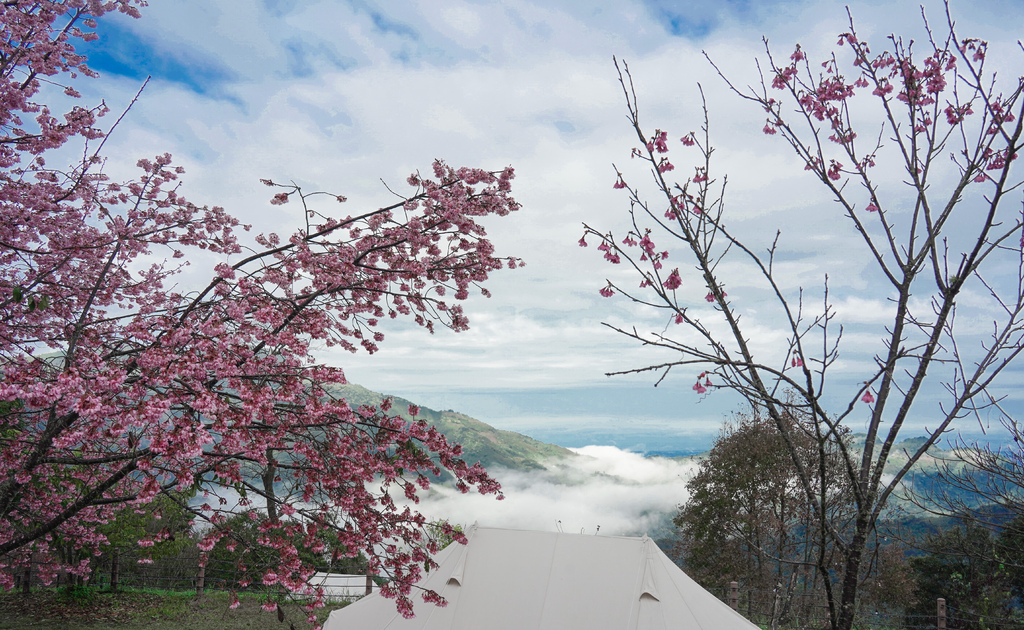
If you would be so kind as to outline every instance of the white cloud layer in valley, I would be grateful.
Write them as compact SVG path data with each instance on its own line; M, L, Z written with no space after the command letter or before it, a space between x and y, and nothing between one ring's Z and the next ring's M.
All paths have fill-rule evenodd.
M680 505L689 499L686 482L697 472L697 462L691 458L648 457L612 446L588 446L571 449L577 455L545 462L546 470L516 471L495 467L487 472L502 485L503 500L473 491L463 494L448 484L434 484L428 491L419 491L420 502L415 505L398 492L393 497L399 508L406 505L423 514L429 521L446 520L453 524L544 531L558 531L613 535L647 535L663 539L674 535L671 520ZM232 488L214 487L205 495L201 493L192 501L196 507L206 503L234 511L239 511L240 495ZM263 510L266 502L251 495L249 508Z
M666 525L667 520L688 497L685 483L696 470L694 461L644 456L610 446L588 446L574 449L578 456L547 464L547 470L524 472L496 469L489 471L502 485L505 498L500 501L489 495L463 494L448 486L436 486L423 496L416 508L430 519L446 519L453 523L468 525L477 522L482 526L555 531L558 527L567 532L595 533L599 526L601 534L626 535L655 534Z

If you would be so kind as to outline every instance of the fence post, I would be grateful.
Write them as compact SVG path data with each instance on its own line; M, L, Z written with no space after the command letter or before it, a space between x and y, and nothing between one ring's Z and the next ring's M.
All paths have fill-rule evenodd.
M110 586L110 590L115 593L118 590L119 576L119 547L114 547L111 558Z
M372 589L373 583L372 578L368 570L366 575L365 582L365 595L369 595L372 593Z
M731 581L729 585L729 601L730 605L733 610L738 612L738 581Z
M937 598L937 630L945 630L947 618L946 609L946 600L943 598Z
M198 571L196 587L197 596L202 596L204 592L205 580L205 562L201 562L199 566Z

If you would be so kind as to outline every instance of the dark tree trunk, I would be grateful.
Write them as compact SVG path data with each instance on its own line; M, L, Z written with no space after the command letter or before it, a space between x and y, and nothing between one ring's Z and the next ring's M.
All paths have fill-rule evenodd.
M272 522L277 522L279 517L278 514L276 497L274 487L274 482L276 475L276 461L274 457L274 449L267 448L267 465L262 478L266 502L268 519Z
M837 620L834 625L834 630L851 630L854 622L856 610L856 597L859 584L861 560L867 539L867 517L859 516L857 520L856 530L850 545L845 564L845 573L843 578L840 603Z

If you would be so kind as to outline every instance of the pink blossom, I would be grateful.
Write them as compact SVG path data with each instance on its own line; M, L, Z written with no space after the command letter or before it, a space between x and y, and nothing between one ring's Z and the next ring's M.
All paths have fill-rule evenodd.
M617 252L612 249L606 242L602 242L597 248L599 251L603 251L605 260L614 264L619 264L621 261L620 257Z
M865 391L861 398L861 401L869 404L875 402L875 398L870 389Z
M871 202L866 206L865 210L869 212L876 212L880 209L872 202Z
M197 544L198 548L202 551L208 551L212 550L215 545L217 541L217 537L208 535L201 540Z
M695 144L694 134L695 133L691 132L686 135L680 138L680 142L685 146L694 146Z
M786 89L791 81L796 76L797 72L795 65L794 65L781 69L774 77L772 85L776 89Z
M587 235L585 235L579 239L578 244L581 247L588 247L588 243L586 242L585 237Z
M672 290L678 289L682 284L678 268L675 268L665 280L663 284L665 289Z
M262 583L300 591L313 567L298 551L307 544L322 559L362 553L373 569L390 574L389 591L403 611L411 610L411 589L427 558L417 545L426 517L391 500L404 495L412 505L431 480L444 473L462 491L500 494L500 485L479 466L465 463L460 447L421 419L410 421L387 401L357 408L334 396L334 386L346 382L340 369L317 363L314 347L373 352L384 339L377 322L402 316L431 333L437 324L457 331L468 328L468 316L457 302L485 285L492 272L522 266L519 259L497 253L483 226L518 209L510 190L514 169L454 168L439 160L406 179L413 190L346 215L337 204L345 196L267 180L274 205L292 200L308 211L291 233L239 237L248 227L218 205L185 199L181 168L165 153L138 160L134 175L98 155L106 106L100 103L57 110L55 105L90 91L70 88L95 76L74 46L94 34L95 20L114 10L138 17L141 0L58 0L6 4L2 22L14 30L0 41L0 123L5 141L0 144L0 250L4 313L0 320L0 402L20 401L18 441L0 440L0 478L5 480L6 511L0 518L0 544L8 544L0 584L7 586L30 558L43 581L63 570L82 575L85 566L67 559L93 557L109 543L104 533L120 512L143 514L164 489L203 488L198 519L207 521L197 546L204 556L218 546L269 550L270 565L237 568L239 585ZM231 510L222 493L284 462L292 465L277 481L288 486L276 521L250 509L252 526L223 539ZM62 361L32 361L25 348L61 349ZM189 279L181 276L186 260L211 261ZM164 528L138 543L146 549L174 535ZM135 497L127 503L108 503L109 497ZM344 524L325 516L342 513Z
M949 104L944 111L948 124L952 125L956 125L960 123L969 115L974 114L973 110L969 104L958 107Z
M650 153L668 153L667 138L667 132L656 130L655 134L647 143L646 147Z
M803 367L804 363L801 357L795 355L792 359L791 363L792 367Z
M972 61L976 63L984 60L987 50L987 42L977 39L964 39L959 46L960 51L965 55L973 51Z
M614 296L614 291L610 284L599 290L600 295L607 298Z
M649 231L640 239L639 243L640 247L645 251L646 255L650 255L653 256L656 247L652 239L650 239Z

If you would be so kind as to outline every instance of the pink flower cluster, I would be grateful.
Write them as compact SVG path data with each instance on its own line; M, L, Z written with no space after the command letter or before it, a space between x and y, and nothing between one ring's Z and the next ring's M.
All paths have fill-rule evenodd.
M7 140L0 148L0 366L0 432L19 436L0 445L0 587L12 588L14 575L31 562L45 582L61 568L81 573L89 569L63 563L56 542L93 554L107 543L102 529L121 510L142 510L160 494L197 487L212 495L217 488L245 487L258 495L252 467L274 468L274 453L287 453L294 496L261 529L259 539L237 543L272 547L281 564L242 579L304 593L311 568L301 562L296 544L316 545L324 555L364 553L373 572L394 576L388 588L405 614L411 613L410 584L420 576L437 544L423 540L424 515L397 505L394 495L415 499L435 475L447 470L461 492L499 493L501 487L479 466L463 462L461 449L416 414L389 413L389 404L355 409L335 395L335 385L345 382L342 370L316 364L309 352L314 345L375 352L382 341L381 322L402 316L432 332L436 325L464 331L469 323L459 304L499 269L520 267L520 259L497 256L480 220L515 212L511 167L495 172L434 163L431 176L411 175L407 197L394 205L337 214L319 211L315 193L265 180L275 191L269 203L303 203L309 225L289 236L262 233L244 246L238 231L248 229L221 207L192 204L178 192L181 171L167 154L139 161L137 178L114 183L99 169L103 157L89 154L72 168L47 168L43 155L74 140L100 138L97 121L106 108L74 108L61 118L35 99L42 83L93 75L71 42L92 37L93 20L112 10L136 16L142 1L41 1L0 6L4 37L0 39L0 125ZM227 534L222 527L229 507L210 497L198 511L211 525L198 547L208 552ZM186 292L177 287L182 261L212 259L206 283ZM170 535L162 531L137 543L149 549Z
M701 372L698 376L696 382L691 389L699 394L705 394L709 388L713 386L710 380L710 378L707 372Z

